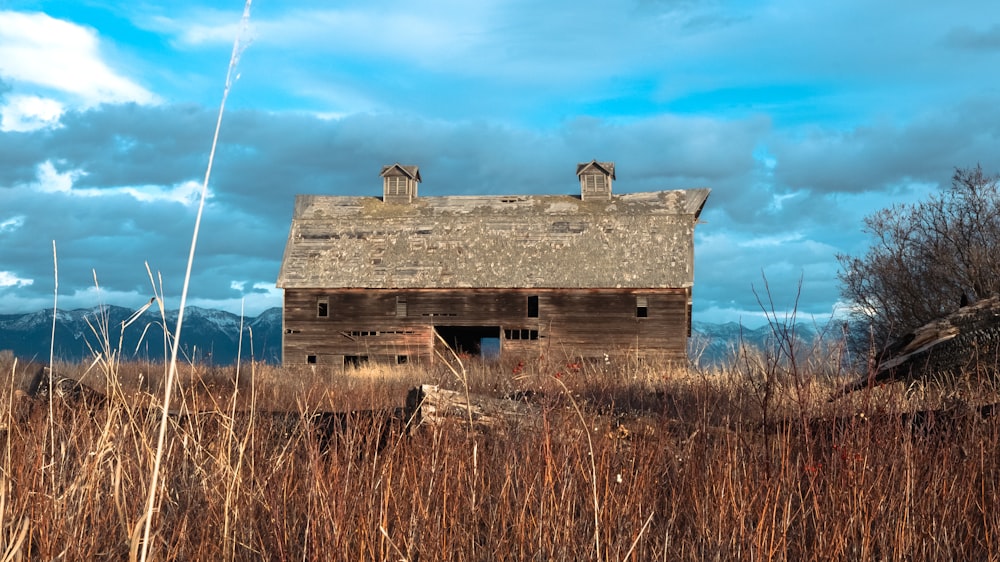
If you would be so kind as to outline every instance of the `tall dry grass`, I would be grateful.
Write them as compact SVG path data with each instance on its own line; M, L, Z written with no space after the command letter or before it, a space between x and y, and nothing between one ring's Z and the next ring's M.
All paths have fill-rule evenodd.
M490 364L466 361L465 382L443 367L392 370L375 365L345 372L282 369L255 364L243 364L238 382L234 368L182 367L176 396L187 412L170 418L149 554L155 560L484 560L676 560L735 559L780 560L995 559L1000 556L997 496L1000 429L995 418L982 419L971 407L941 410L915 424L904 413L940 404L905 401L894 388L878 389L828 405L823 400L830 385L804 371L779 373L767 357L716 373L693 373L663 365L586 363L570 360ZM120 363L111 395L54 396L51 420L55 435L53 463L48 442L49 407L12 391L31 368L3 355L0 417L6 425L0 486L0 559L136 559L159 424L155 406L164 370L161 364ZM469 392L530 399L541 409L536 421L470 431L463 418L449 427L408 431L394 413L411 385L429 382ZM329 419L318 411L364 411L364 415ZM59 372L78 377L87 365L62 365ZM767 383L771 399L759 400Z

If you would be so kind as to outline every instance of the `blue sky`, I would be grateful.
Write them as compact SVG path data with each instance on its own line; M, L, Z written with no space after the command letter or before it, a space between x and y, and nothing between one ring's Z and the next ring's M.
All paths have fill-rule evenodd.
M399 162L421 166L423 195L575 192L575 164L593 159L616 161L617 192L702 187L713 189L696 236L695 320L760 323L765 278L776 308L821 321L846 308L839 295L837 253L861 254L867 246L861 218L881 207L918 200L947 185L955 168L981 164L988 173L1000 172L1000 7L994 0L960 2L827 0L454 1L255 1L236 80L228 100L192 281L190 303L255 314L281 302L274 285L296 194L380 194L379 166ZM58 246L60 307L73 308L105 303L139 307L153 294L146 263L163 286L169 306L177 306L201 183L234 39L239 31L244 2L0 1L0 314L51 307L54 283L52 240Z

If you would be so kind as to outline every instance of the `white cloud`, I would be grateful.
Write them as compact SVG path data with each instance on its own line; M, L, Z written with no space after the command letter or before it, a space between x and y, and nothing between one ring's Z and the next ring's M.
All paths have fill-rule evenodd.
M231 289L238 291L242 293L245 289L246 283L245 281L231 281L230 286Z
M230 47L238 34L243 33L241 28L242 22L239 18L239 12L227 9L197 7L182 13L178 10L172 10L171 15L153 14L140 10L132 14L132 22L144 29L160 34L172 36L174 44L180 46L226 45ZM254 14L248 22L248 27L241 42L245 44L250 42L256 34L259 18L258 10L254 10Z
M748 240L736 242L738 247L749 248L758 248L779 247L785 244L802 241L804 238L804 234L797 232L787 232L778 234L761 236L757 236Z
M484 66L494 69L500 63L509 62L507 56L484 64L483 56L495 57L496 26L506 29L509 23L497 20L502 16L500 3L486 0L470 3L451 0L434 0L417 4L409 2L391 2L390 6L365 3L345 6L337 9L295 9L253 17L245 43L260 43L269 48L307 50L313 53L333 53L340 57L345 51L356 57L400 59L422 67L455 70L457 66L480 73L487 72ZM174 44L181 47L199 47L207 45L230 45L241 29L233 11L193 10L176 17L152 16L137 23L154 31L172 36Z
M26 218L24 215L17 215L5 220L0 221L0 233L16 231L23 226Z
M273 19L253 18L251 22L253 39L278 44L300 44L304 41L317 43L327 49L336 49L335 45L351 44L357 49L371 53L391 53L411 57L434 53L438 55L457 55L450 49L460 44L470 46L472 39L483 33L488 23L489 2L461 3L460 10L451 2L428 2L417 7L409 3L401 3L389 9L367 5L363 8L292 10ZM177 19L162 17L151 20L148 25L175 35L177 42L184 45L231 44L239 31L239 22L234 20L233 12L199 11Z
M59 120L64 110L63 104L55 100L36 96L11 96L5 105L0 106L0 132L12 131L17 132L31 131L48 127L54 127L59 125Z
M350 114L346 112L314 112L310 115L312 115L318 119L325 121L336 121L346 117Z
M43 13L26 13L0 10L0 74L12 81L15 89L19 91L28 87L48 89L78 97L86 107L108 102L114 103L135 102L146 104L156 102L156 96L138 84L110 67L101 56L98 36L95 30L54 18Z
M189 299L191 305L205 308L226 310L238 314L242 309L246 317L254 317L270 308L282 306L282 291L274 287L272 282L265 292L250 292L239 298L220 299L198 298ZM264 284L255 283L254 288Z
M753 329L760 327L768 323L768 316L763 310L750 310L736 306L734 302L732 306L712 306L699 310L694 313L693 320L697 322L722 323L731 322L736 322L748 328Z
M178 203L185 205L195 204L200 196L201 184L195 181L185 181L170 187L165 187L156 185L134 186L103 189L95 189L81 190L84 194L92 196L126 194L141 202L156 202L160 201ZM211 199L211 192L207 198Z
M73 185L77 178L84 176L86 172L82 170L76 169L60 173L51 160L47 160L37 166L37 181L35 185L38 191L45 193L71 193Z
M50 159L37 166L37 181L33 186L41 193L62 193L78 197L90 198L107 197L126 195L142 203L170 202L185 205L194 205L200 198L201 184L192 180L186 181L170 186L151 185L133 186L122 186L102 188L75 188L74 184L78 178L88 175L85 170L75 169L60 173ZM211 200L212 194L210 190L206 198Z
M59 295L59 308L63 310L70 310L78 308L89 308L97 305L106 304L137 308L148 302L151 295L149 292L116 290L103 286L93 285ZM51 307L52 303L45 305Z
M32 285L34 281L33 279L26 279L17 277L14 273L7 271L0 271L0 287L23 287Z

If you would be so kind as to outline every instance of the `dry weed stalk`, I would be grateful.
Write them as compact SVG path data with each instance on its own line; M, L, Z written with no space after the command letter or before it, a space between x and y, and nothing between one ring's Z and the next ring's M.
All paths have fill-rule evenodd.
M564 393L570 401L577 415L587 439L588 453L590 468L590 480L593 504L594 522L594 529L593 538L595 546L595 559L599 561L602 559L602 555L600 537L601 526L600 519L601 510L597 487L597 476L596 463L594 453L594 447L589 424L588 423L575 399L569 389L561 379L553 376L553 380L562 388Z
M141 562L145 562L147 557L152 520L155 507L167 428L170 399L177 372L177 363L179 344L181 338L185 308L196 247L207 194L226 101L234 80L234 72L242 52L241 41L248 25L252 0L246 0L240 30L235 38L218 115L204 180L202 184L180 301L178 316L171 353L169 369L165 386L161 420L158 436L154 462L146 505L146 512L140 558Z
M230 394L219 399L220 411L171 417L158 505L155 557L165 560L309 559L320 554L338 559L481 559L486 552L493 560L550 559L652 560L761 559L771 560L990 559L1000 556L1000 491L994 475L999 471L1000 420L951 416L914 424L902 417L913 404L903 401L879 402L859 416L864 401L806 406L812 426L807 439L799 425L794 400L785 405L794 423L762 428L755 413L741 409L745 388L736 374L671 377L651 400L634 380L634 365L551 376L560 363L527 363L528 377L514 383L547 386L535 396L541 411L540 427L514 426L476 433L475 449L468 438L464 410L452 424L404 435L402 426L384 438L382 417L349 418L326 426L304 385L286 387L300 404L290 415L270 412L270 403L253 404L254 389L299 375L295 371L250 364L248 386L232 386L234 368L197 371L241 395L234 411ZM24 409L14 379L3 385L0 419L9 421L0 484L0 555L30 559L138 559L145 521L142 507L128 502L148 489L158 414L116 399L95 408L57 395L53 403L56 432L56 496L50 495L49 448L46 405ZM325 374L325 385L340 389L329 407L341 409L380 407L388 394L402 398L407 382L353 372ZM502 364L488 366L465 361L470 388L479 393L511 371ZM409 384L450 373L409 366ZM23 366L0 353L0 372L19 378ZM183 385L184 402L197 404L200 385ZM139 376L140 365L121 363L123 381ZM73 378L85 365L61 365L61 372ZM667 367L648 364L649 376Z
M49 461L50 465L54 467L55 461L55 434L53 404L54 387L55 355L54 351L56 330L56 324L58 309L58 263L56 247L56 241L52 240L53 252L54 276L54 301L51 334L50 345L50 352L48 374L48 393L49 397L48 401L49 415L48 421L49 427L50 451ZM52 478L52 493L55 494L55 476L53 467Z

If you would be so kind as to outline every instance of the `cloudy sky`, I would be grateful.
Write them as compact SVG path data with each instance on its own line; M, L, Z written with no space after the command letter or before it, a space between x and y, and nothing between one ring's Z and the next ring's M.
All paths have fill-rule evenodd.
M1000 171L1000 9L996 0L879 0L550 0L346 0L255 0L225 114L194 269L189 303L255 314L281 302L274 286L296 193L380 195L379 166L397 161L421 166L423 194L574 193L576 163L595 159L616 161L619 192L710 186L712 191L696 236L695 320L761 323L757 296L768 287L779 311L797 304L799 316L824 319L844 306L839 300L836 253L863 253L862 217L891 203L916 201L947 185L955 167L981 165L989 173ZM176 307L226 72L244 6L243 1L0 0L0 313L32 311L53 305L53 240L57 247L60 308L88 307L101 303L139 307L153 294L145 263L162 282L168 307Z

